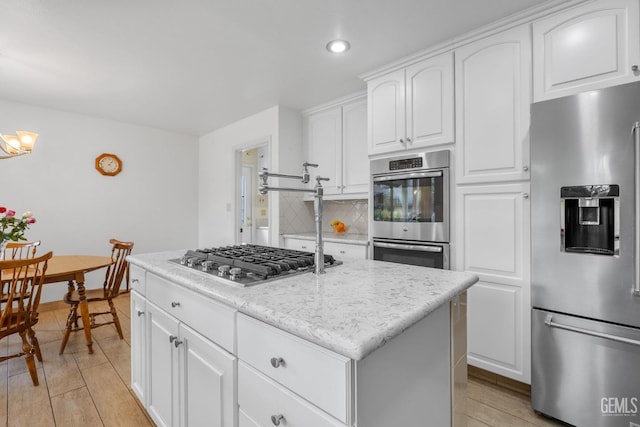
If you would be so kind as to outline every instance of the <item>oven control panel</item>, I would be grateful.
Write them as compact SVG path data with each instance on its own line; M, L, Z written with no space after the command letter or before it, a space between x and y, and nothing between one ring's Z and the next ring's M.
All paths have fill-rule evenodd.
M392 171L408 169L419 168L423 167L423 157L417 157L415 158L404 159L389 161L389 170Z

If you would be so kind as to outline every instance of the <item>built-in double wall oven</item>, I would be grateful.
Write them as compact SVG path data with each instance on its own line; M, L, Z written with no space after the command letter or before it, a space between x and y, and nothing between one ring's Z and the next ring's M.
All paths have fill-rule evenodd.
M445 269L449 269L449 173L450 155L449 151L442 151L418 153L397 157L371 160L372 185L371 199L373 250L373 259L378 260Z

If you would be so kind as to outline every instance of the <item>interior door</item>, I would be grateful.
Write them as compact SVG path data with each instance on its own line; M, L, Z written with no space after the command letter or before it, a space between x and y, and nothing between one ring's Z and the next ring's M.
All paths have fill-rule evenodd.
M242 165L240 200L240 243L253 243L253 223L252 216L253 212L254 186L253 178L254 176L254 168L249 165Z

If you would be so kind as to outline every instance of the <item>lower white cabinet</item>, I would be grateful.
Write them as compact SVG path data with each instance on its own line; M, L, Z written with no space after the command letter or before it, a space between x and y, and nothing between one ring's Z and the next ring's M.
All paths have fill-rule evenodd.
M130 304L131 308L130 312L131 326L130 330L131 336L131 388L143 405L147 404L146 382L147 380L146 367L146 302L144 296L132 289L130 293Z
M360 244L344 243L340 243L328 241L323 241L324 249L324 254L331 255L337 260L343 261L345 260L368 259L368 246ZM290 249L311 252L315 251L315 240L311 240L285 237L285 248Z
M221 345L235 348L235 310L192 292L157 276L148 273L139 275L140 283L148 284L146 295L142 293L145 286L131 291L131 383L132 389L151 417L158 426L192 426L237 427L237 358Z
M456 226L458 231L457 250L457 269L477 274L481 280L468 290L468 363L473 365L525 383L530 383L530 220L529 183L523 182L514 184L457 186L457 205Z

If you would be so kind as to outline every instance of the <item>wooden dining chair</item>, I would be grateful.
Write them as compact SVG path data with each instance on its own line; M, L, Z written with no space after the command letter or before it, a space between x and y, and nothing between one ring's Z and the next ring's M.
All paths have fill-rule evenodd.
M111 257L113 263L107 267L104 283L102 289L96 289L86 290L86 299L89 306L89 311L90 325L83 325L79 328L78 321L79 316L78 309L80 298L78 291L74 289L70 289L64 296L63 301L71 306L69 314L66 322L64 334L59 353L63 353L71 333L82 330L86 327L94 328L105 325L114 324L121 340L124 338L118 316L113 301L120 293L120 288L128 270L128 263L125 258L130 254L134 244L133 242L123 242L115 239L111 239L112 248ZM107 301L110 310L101 312L90 312L93 304ZM111 320L107 321L97 322L95 317L111 314Z
M0 303L0 339L18 333L22 341L22 347L20 352L13 354L0 356L0 362L13 358L25 356L26 364L34 386L39 385L36 367L34 359L34 353L41 362L40 348L33 329L38 320L38 310L43 282L48 260L52 257L52 251L42 256L37 258L0 261L0 278L6 291Z
M5 260L26 259L34 258L36 254L37 248L42 242L38 240L39 241L27 242L11 242L7 243L5 254Z

